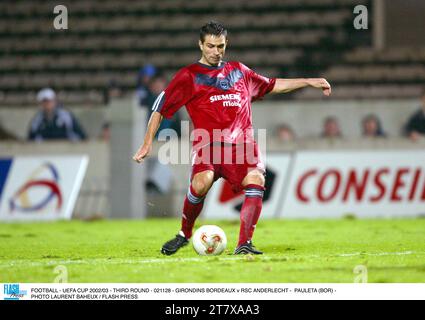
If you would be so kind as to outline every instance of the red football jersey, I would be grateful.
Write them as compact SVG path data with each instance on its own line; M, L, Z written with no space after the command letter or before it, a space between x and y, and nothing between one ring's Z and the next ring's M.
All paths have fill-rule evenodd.
M178 109L185 105L196 131L200 135L194 137L194 147L199 141L202 147L206 133L209 137L209 142L221 142L234 144L239 143L248 143L253 142L251 102L261 98L273 89L276 79L259 75L240 62L223 62L217 67L205 65L198 62L185 67L178 71L168 86L158 97L151 110L159 112L166 118L171 118Z

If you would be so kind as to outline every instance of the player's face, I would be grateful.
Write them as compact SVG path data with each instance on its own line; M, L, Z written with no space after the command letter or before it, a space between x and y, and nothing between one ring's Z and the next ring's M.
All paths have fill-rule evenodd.
M202 60L209 65L214 66L218 65L222 60L224 56L227 43L227 39L224 35L220 36L206 35L204 41L204 42L199 41L199 45L202 52Z

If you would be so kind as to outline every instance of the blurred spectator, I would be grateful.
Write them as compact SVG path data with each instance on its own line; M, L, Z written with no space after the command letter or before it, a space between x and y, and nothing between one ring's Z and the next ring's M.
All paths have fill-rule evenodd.
M383 130L382 127L381 123L379 119L376 115L372 114L368 114L370 115L365 116L362 121L362 128L363 136L366 137L386 137L386 135Z
M282 124L277 127L277 137L280 142L289 142L294 141L295 137L295 135L292 129L289 125L286 124Z
M110 128L110 124L109 122L105 122L102 126L100 136L99 134L99 138L101 141L108 142L110 141L111 132Z
M114 79L110 79L107 86L104 90L103 94L104 104L107 105L108 105L112 97L113 98L120 97L123 95L123 91L116 80Z
M162 91L164 91L167 85L167 81L165 77L160 74L158 74L152 78L149 84L148 89L148 95L143 106L148 107L148 120L152 112L152 107L155 101ZM168 119L164 118L163 119L158 130L157 137L161 130L166 129L172 129L177 132L178 137L182 136L181 135L180 124L181 117L179 112L177 112L172 119Z
M421 108L410 117L405 127L405 132L410 139L414 141L418 140L420 137L425 135L425 88L422 94L422 104Z
M156 74L157 72L156 67L150 64L145 64L139 71L137 78L136 88L136 93L138 97L139 105L145 105L152 106L149 103L148 99L150 99L152 95L152 94L149 87L152 79Z
M28 139L37 141L61 139L75 141L84 140L86 139L86 135L76 118L72 114L72 113L64 109L58 105L55 92L49 88L44 88L37 94L37 100L40 104L41 108L31 121L28 135Z
M17 137L2 127L0 123L0 140L17 140Z
M149 157L146 163L147 167L146 188L149 193L156 193L163 194L168 193L171 189L171 185L173 177L173 174L169 167L160 163L157 157ZM167 85L167 79L160 74L156 73L157 74L152 76L147 84L147 95L141 106L148 108L148 120L152 112L153 105L158 97L165 89ZM164 129L172 129L176 131L178 136L180 137L180 122L179 113L177 112L172 119L163 118L157 132L156 139L163 128Z
M152 109L152 107L156 99L161 92L165 89L167 85L167 81L164 76L160 75L162 74L157 74L156 76L152 77L147 87L148 91L147 95L144 101L146 103L142 104L150 109Z
M342 138L339 122L337 118L332 116L326 117L323 123L323 128L321 136L323 138Z

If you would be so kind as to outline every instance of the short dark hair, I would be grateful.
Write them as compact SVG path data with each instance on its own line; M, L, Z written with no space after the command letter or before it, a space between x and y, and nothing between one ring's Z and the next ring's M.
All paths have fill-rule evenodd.
M215 21L210 21L200 28L200 39L202 43L204 42L205 38L206 35L223 36L227 37L227 31L224 26L220 23Z
M339 124L338 118L335 116L328 116L324 119L323 123L324 121L324 124L331 122L335 122Z

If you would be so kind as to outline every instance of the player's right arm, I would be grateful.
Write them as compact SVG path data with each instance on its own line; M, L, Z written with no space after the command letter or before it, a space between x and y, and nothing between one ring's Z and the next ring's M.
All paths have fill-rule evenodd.
M143 162L144 158L149 155L152 149L152 145L154 138L163 118L163 117L160 113L155 111L156 112L153 112L150 118L145 136L143 144L142 144L133 157L133 160L139 163Z
M187 69L183 68L177 73L164 91L159 95L152 108L153 111L149 121L143 144L140 147L133 157L133 160L140 163L148 156L151 151L154 138L164 116L167 119L171 119L175 112L188 102L192 97L193 81Z

